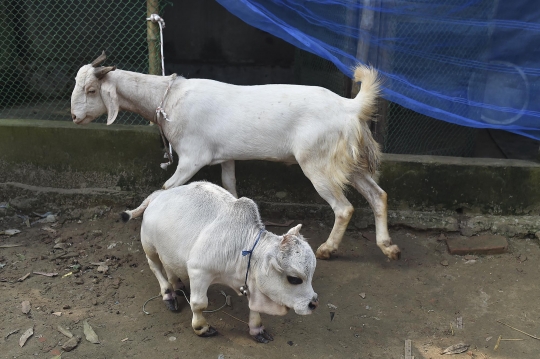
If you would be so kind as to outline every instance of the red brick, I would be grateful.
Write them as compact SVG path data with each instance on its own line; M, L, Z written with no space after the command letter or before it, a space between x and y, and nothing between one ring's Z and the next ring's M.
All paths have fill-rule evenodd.
M479 254L498 254L506 252L508 248L508 243L505 237L498 235L482 235L478 236L449 238L446 240L449 252L456 255Z

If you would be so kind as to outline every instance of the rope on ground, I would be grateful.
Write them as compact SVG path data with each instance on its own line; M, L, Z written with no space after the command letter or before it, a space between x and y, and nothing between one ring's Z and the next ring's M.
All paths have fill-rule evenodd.
M147 315L150 315L150 313L145 310L145 308L146 304L152 300L161 296L161 294L159 294L149 299L143 304L142 308L143 312Z
M224 291L220 291L220 292L225 298L225 302L222 306L217 309L213 310L206 310L202 312L204 313L213 313L219 311L224 308L224 307L230 303L230 296L227 295ZM151 314L145 310L145 307L148 302L161 296L161 294L159 294L149 299L143 304L142 308L143 312L147 315ZM188 304L190 304L190 302L186 294L183 290L179 289L176 291L181 291L184 296ZM233 317L234 318L241 321L240 319Z
M223 312L223 313L228 315L233 318L243 323L244 323L249 326L249 323L246 322L226 312Z

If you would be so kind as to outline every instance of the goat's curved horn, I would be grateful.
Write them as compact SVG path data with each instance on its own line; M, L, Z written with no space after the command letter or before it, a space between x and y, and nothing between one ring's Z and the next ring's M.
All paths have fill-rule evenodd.
M98 57L91 63L92 67L97 67L101 65L106 59L107 58L104 49L102 53L99 57Z
M100 67L95 69L94 71L94 75L100 80L108 73L111 71L112 71L116 70L116 66L109 66L107 67Z

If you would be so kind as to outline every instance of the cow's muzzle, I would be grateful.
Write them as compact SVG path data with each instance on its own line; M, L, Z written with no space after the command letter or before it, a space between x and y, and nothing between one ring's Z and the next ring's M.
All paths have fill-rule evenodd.
M310 310L314 310L318 307L319 303L317 296L316 298L315 296L309 304L308 303L308 307Z

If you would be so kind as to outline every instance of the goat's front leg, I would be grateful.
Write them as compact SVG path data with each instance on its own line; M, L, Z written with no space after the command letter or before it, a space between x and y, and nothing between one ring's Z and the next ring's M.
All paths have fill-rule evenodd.
M222 169L222 184L224 188L228 191L236 198L238 197L236 190L235 166L234 160L230 160L222 163L221 165Z
M175 172L171 178L167 180L165 184L163 185L163 189L168 189L182 185L189 180L204 166L209 163L201 158L191 158L187 156L182 156L179 160L179 162Z
M208 303L207 291L212 281L212 277L198 270L189 271L189 275L191 283L190 305L193 313L192 324L192 328L197 335L203 337L210 337L218 334L217 330L208 324L203 315L203 310L207 309Z
M267 343L274 340L272 336L267 332L262 324L262 319L261 321L260 313L255 311L250 310L249 319L249 331L254 340L260 343Z
M388 232L387 217L387 193L379 187L373 178L363 173L358 173L354 175L353 181L353 185L366 199L370 205L374 213L376 230L376 241L378 246L387 257L393 260L399 259L401 254L399 247L393 243Z

